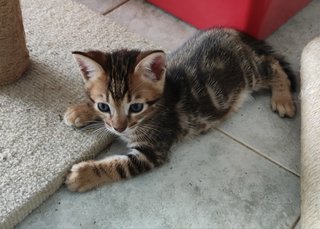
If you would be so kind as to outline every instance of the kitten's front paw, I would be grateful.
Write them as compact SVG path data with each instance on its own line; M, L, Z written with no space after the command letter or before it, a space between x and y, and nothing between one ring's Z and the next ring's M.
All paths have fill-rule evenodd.
M291 94L287 95L279 95L281 94L273 96L272 95L271 107L272 105L272 110L278 112L278 113L280 116L281 117L286 117L284 116L290 117L294 117L296 112L296 108L292 97Z
M66 125L70 126L74 126L78 128L81 127L88 125L92 121L96 119L97 119L97 117L94 110L89 104L85 103L77 105L68 108L64 115L64 118L63 118Z
M84 192L89 190L99 185L99 176L94 172L96 168L93 161L84 161L86 162L81 162L72 166L71 170L66 179L65 183L70 191Z

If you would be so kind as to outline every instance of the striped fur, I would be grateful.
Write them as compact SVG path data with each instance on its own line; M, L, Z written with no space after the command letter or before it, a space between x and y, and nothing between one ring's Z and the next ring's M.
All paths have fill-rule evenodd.
M190 137L207 132L217 125L240 107L246 95L251 92L270 87L272 93L271 106L282 117L286 116L293 117L295 113L295 107L290 89L294 86L294 76L284 59L273 51L265 42L256 40L247 35L231 29L213 29L198 34L166 58L163 52L158 50L153 51L121 50L110 53L95 51L85 53L79 52L74 53L84 79L87 92L90 99L87 103L74 106L68 109L64 117L66 124L78 127L84 126L94 120L100 120L107 129L117 134L128 142L130 150L126 154L114 156L98 161L85 161L73 166L66 180L69 189L73 191L85 191L102 184L129 178L150 170L164 163L171 147L174 143L186 137ZM141 103L145 106L142 111L137 113L131 113L129 107L134 103ZM107 112L99 111L98 103L107 103L111 110Z

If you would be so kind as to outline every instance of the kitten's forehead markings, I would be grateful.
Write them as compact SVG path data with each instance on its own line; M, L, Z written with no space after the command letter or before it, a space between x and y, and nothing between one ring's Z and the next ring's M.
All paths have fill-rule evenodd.
M120 59L120 60L113 55L111 55L111 66L116 66L112 68L111 75L111 81L109 85L110 89L110 92L115 100L122 100L124 96L126 89L126 80L124 76L128 75L127 74L127 63L123 60Z
M124 96L126 88L126 85L124 80L118 79L113 79L110 86L110 92L115 100L122 100Z

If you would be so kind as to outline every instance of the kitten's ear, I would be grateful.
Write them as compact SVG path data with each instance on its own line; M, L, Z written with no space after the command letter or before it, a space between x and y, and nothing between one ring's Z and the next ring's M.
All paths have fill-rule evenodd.
M146 78L150 80L155 82L159 81L163 81L165 77L166 65L166 57L164 52L162 51L153 51L149 52L146 52L138 63L135 68L135 72L141 74Z
M104 71L101 65L84 53L80 52L72 52L73 56L77 63L85 81L92 79L99 76L104 73Z

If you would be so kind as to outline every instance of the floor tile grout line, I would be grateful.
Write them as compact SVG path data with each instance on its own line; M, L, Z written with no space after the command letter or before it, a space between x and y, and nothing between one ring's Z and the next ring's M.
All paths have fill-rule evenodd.
M292 225L289 229L295 229L300 220L301 216L299 215Z
M276 161L271 158L272 157L267 156L251 146L247 145L247 144L242 142L236 138L229 134L219 128L216 128L216 130L228 137L240 144L254 152L260 156L283 169L297 177L300 178L300 175L283 165Z
M101 14L104 16L105 16L110 13L117 9L126 3L127 3L131 0L125 0L125 1L120 3L116 5L112 8Z

